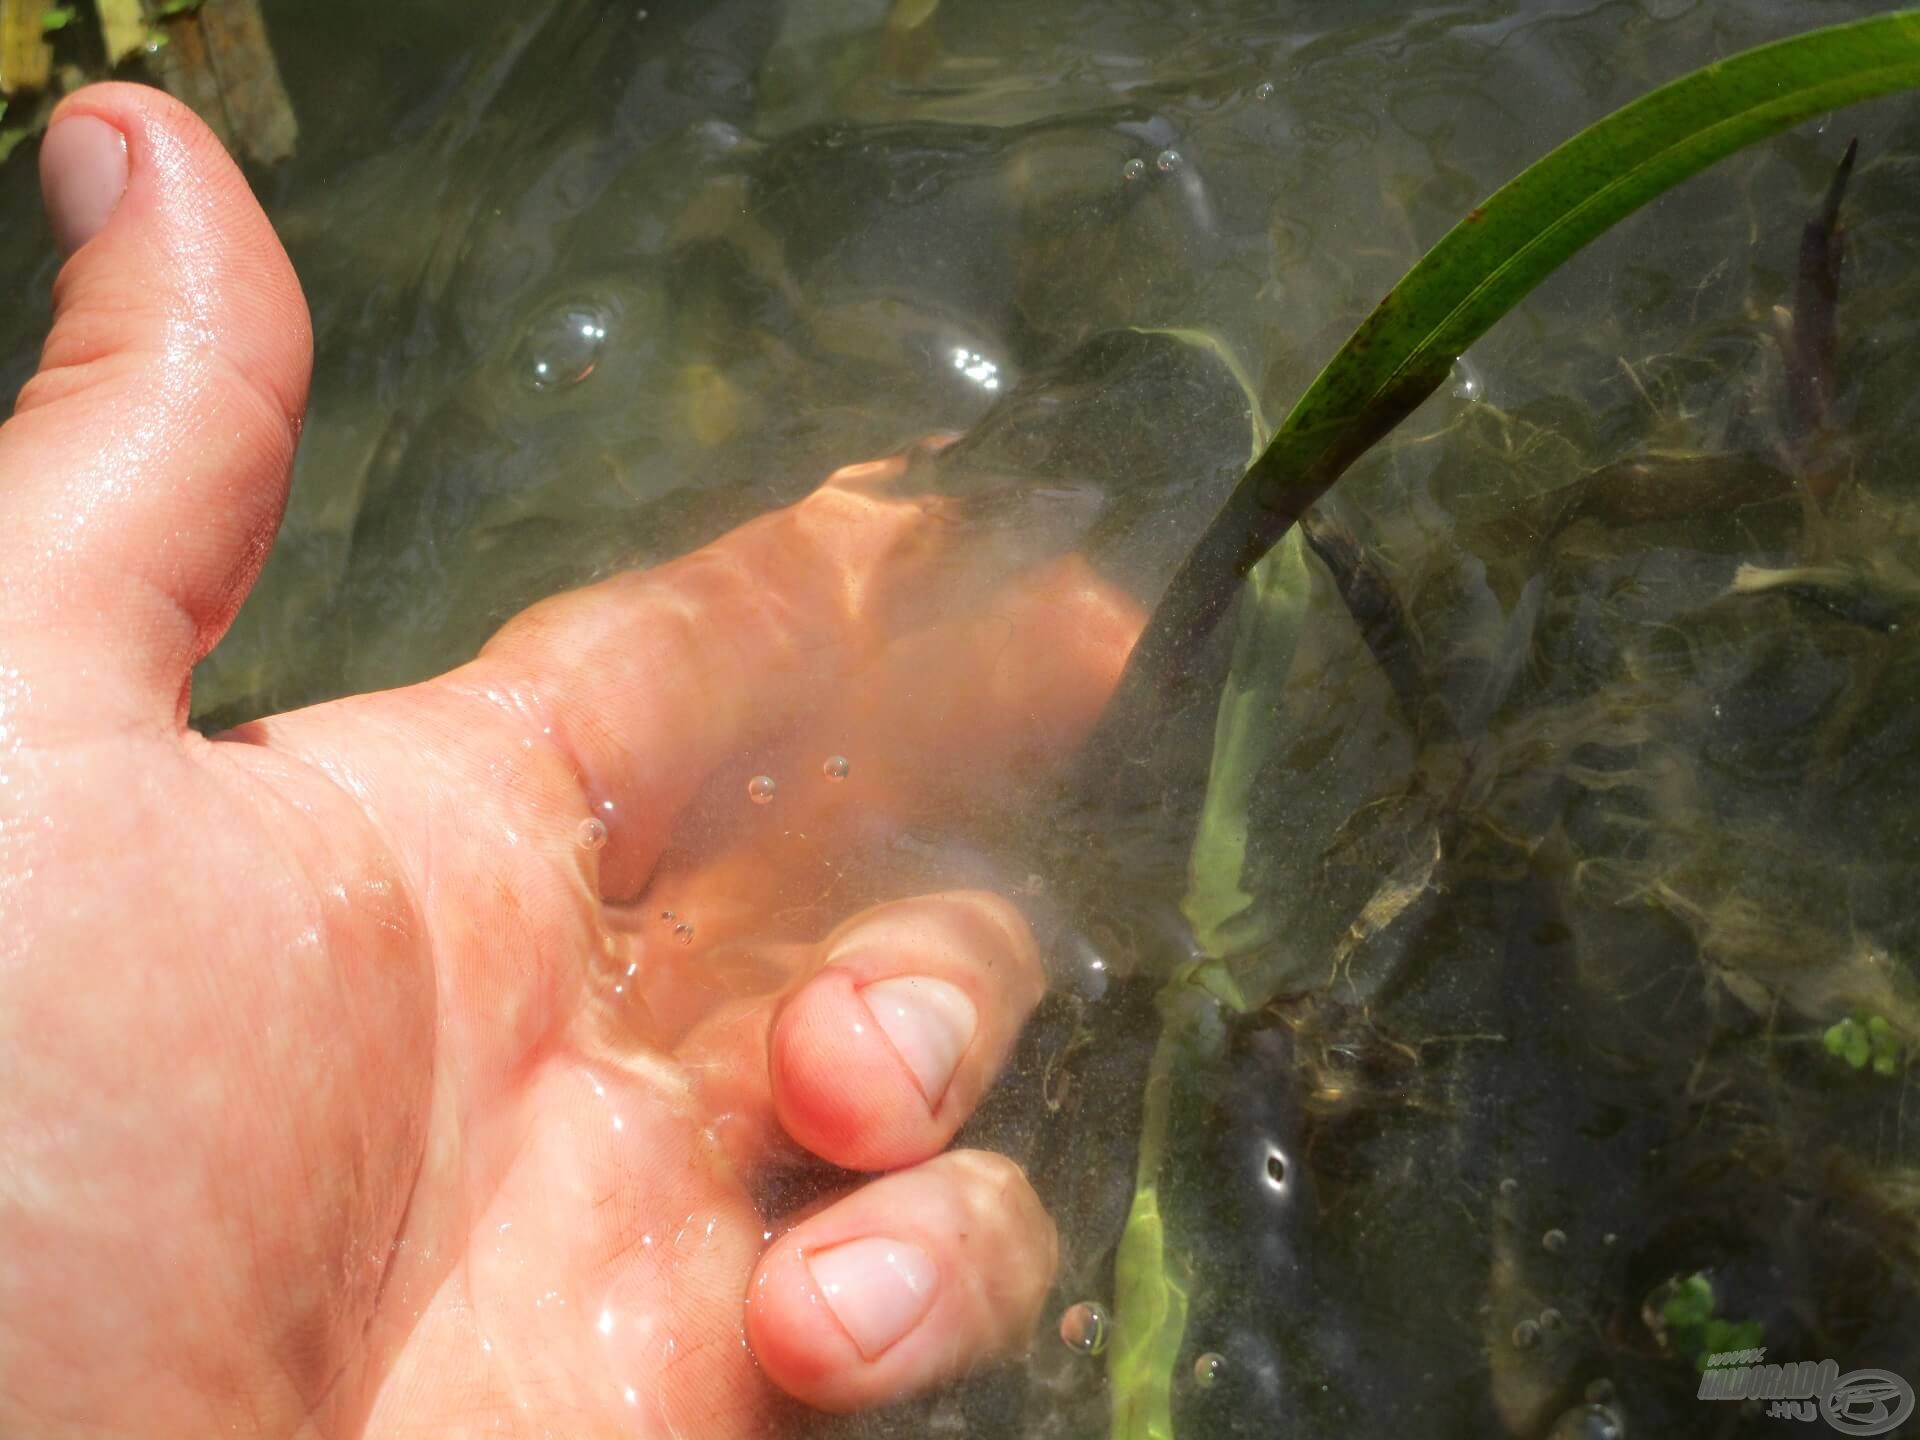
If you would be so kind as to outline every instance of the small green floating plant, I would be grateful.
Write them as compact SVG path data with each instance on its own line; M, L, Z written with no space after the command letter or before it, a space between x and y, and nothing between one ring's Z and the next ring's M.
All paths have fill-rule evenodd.
M1885 1016L1858 1010L1828 1028L1823 1034L1823 1046L1828 1054L1858 1072L1870 1067L1875 1076L1891 1078L1899 1072L1904 1047Z
M1757 1349L1765 1336L1759 1321L1732 1321L1717 1313L1718 1299L1708 1274L1697 1272L1676 1283L1660 1310L1669 1348L1691 1360L1696 1370L1704 1372L1713 1356Z
M1834 109L1920 85L1920 10L1906 10L1748 50L1663 86L1572 138L1476 207L1413 267L1320 373L1254 462L1183 565L1144 633L1112 708L1123 721L1178 683L1204 638L1246 584L1199 830L1191 854L1186 912L1205 955L1173 976L1163 995L1164 1030L1149 1071L1133 1201L1116 1256L1114 1348L1109 1368L1113 1440L1172 1440L1172 1396L1188 1312L1187 1262L1168 1230L1159 1197L1173 1072L1193 1049L1192 1007L1217 1004L1245 1014L1273 998L1233 963L1265 938L1248 920L1243 881L1253 783L1277 740L1263 699L1293 648L1307 600L1306 561L1296 523L1352 464L1446 382L1459 355L1577 250L1671 187L1749 145ZM1712 1285L1699 1275L1676 1290L1668 1320L1697 1355L1732 1349L1756 1327L1715 1317ZM1854 1016L1827 1031L1826 1047L1853 1067L1890 1075L1899 1063L1899 1044L1883 1017Z

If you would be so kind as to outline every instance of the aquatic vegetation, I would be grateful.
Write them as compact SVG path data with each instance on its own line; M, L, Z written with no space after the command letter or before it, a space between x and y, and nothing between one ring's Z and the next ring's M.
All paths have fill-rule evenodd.
M1762 1345L1765 1328L1757 1321L1731 1321L1716 1313L1718 1302L1710 1276L1701 1271L1670 1282L1658 1315L1661 1343L1691 1361L1697 1370L1705 1371L1713 1357L1736 1352L1752 1352Z
M1649 199L1735 150L1837 105L1920 84L1920 12L1906 12L1762 47L1670 84L1583 132L1471 211L1381 303L1297 403L1176 575L1136 651L1104 738L1137 730L1138 710L1187 684L1203 639L1245 581L1185 906L1204 957L1169 980L1168 1006L1205 995L1240 1013L1262 1007L1287 985L1324 985L1351 972L1354 955L1420 905L1444 859L1453 868L1488 840L1527 847L1529 824L1506 826L1487 806L1517 753L1458 743L1504 726L1520 751L1558 731L1545 752L1561 756L1643 744L1662 704L1651 695L1567 704L1504 720L1548 598L1548 578L1537 572L1508 592L1501 665L1469 669L1471 688L1451 707L1427 692L1439 656L1393 653L1419 630L1332 505L1296 528L1344 471L1447 381L1461 352L1574 252ZM1283 744L1298 746L1306 709L1325 700L1325 654L1315 655L1309 547L1324 562L1381 677L1391 682L1431 770L1435 752L1455 751L1450 783L1424 779L1413 816L1395 804L1403 859L1376 877L1373 891L1320 912L1354 917L1342 935L1315 928L1316 856L1337 854L1341 829L1390 801L1405 781L1381 768L1334 763L1333 804L1280 821L1260 792ZM1148 1082L1135 1204L1120 1242L1115 1328L1127 1364L1112 1367L1114 1440L1166 1440L1174 1431L1167 1393L1186 1322L1186 1292L1157 1198L1170 1068L1199 1062L1170 1023ZM1622 526L1698 512L1728 480L1748 505L1766 496L1751 467L1683 456L1651 485L1647 458L1624 470L1596 470L1570 490L1538 497L1521 555L1539 557L1608 509ZM1850 146L1802 249L1801 313L1789 331L1788 382L1799 432L1824 421L1824 381L1833 346L1829 311L1837 288L1837 208L1855 158ZM1896 627L1905 605L1842 569L1738 572L1733 593L1792 595L1867 628ZM1668 1327L1695 1351L1729 1348L1759 1327L1713 1317L1711 1288L1699 1274L1676 1291ZM1678 909L1723 928L1732 914L1724 900L1687 901L1682 867L1668 863L1644 882ZM1827 1048L1855 1065L1894 1066L1885 1018L1877 1037L1865 1028L1828 1031ZM1299 973L1300 957L1332 956L1335 973L1317 980ZM1294 860L1259 853L1259 836L1288 834ZM1539 1388L1502 1406L1516 1423L1549 1393ZM1514 1325L1512 1345L1532 1350L1542 1327L1531 1317ZM1600 766L1581 779L1598 796L1622 781ZM1567 1238L1554 1227L1543 1248L1558 1254Z
M1902 1060L1904 1047L1885 1016L1858 1011L1827 1028L1822 1037L1823 1046L1827 1053L1856 1071L1871 1067L1874 1074L1888 1079L1896 1075Z

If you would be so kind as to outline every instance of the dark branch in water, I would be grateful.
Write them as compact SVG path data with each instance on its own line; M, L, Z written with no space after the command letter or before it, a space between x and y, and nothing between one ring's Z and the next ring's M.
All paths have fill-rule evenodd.
M1390 686L1403 713L1417 729L1447 723L1443 708L1426 704L1430 690L1421 649L1398 596L1374 552L1368 550L1329 502L1324 502L1300 521L1303 539L1326 566L1351 618Z
M1844 232L1838 224L1840 206L1855 162L1858 139L1849 144L1833 178L1821 213L1804 228L1800 247L1791 336L1787 354L1787 380L1792 432L1798 437L1824 426L1833 387L1833 367L1840 274L1844 258Z
M1099 774L1118 762L1127 739L1156 713L1185 705L1196 687L1217 678L1197 673L1196 663L1208 653L1205 641L1231 606L1247 574L1326 493L1345 470L1432 394L1451 373L1452 355L1418 357L1376 393L1349 396L1347 408L1332 406L1328 417L1306 426L1284 426L1247 472L1181 566L1149 620L1086 752L1088 774ZM1397 292L1381 303L1358 334L1395 322L1402 301Z

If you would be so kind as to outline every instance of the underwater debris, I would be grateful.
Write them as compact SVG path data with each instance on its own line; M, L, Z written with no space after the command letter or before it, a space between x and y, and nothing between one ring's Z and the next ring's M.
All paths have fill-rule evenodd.
M45 89L51 80L53 71L53 47L47 40L43 17L45 6L38 0L0 0L0 96L11 97Z
M1540 502L1548 512L1539 525L1550 538L1581 519L1613 528L1687 519L1789 498L1795 490L1791 475L1755 456L1738 453L1648 452L1595 469L1569 485L1548 493Z
M1832 396L1840 275L1845 256L1845 234L1839 223L1839 210L1857 156L1858 138L1850 142L1833 176L1821 213L1804 228L1799 251L1795 297L1786 352L1790 429L1796 437L1818 429L1825 425Z
M165 44L151 53L149 62L162 86L193 107L233 154L241 158L268 165L293 155L299 128L266 31L259 0L202 0L164 16L159 30Z
M236 157L265 165L293 154L299 128L266 31L259 0L95 0L91 15L74 5L49 8L38 0L0 0L0 161L43 130L58 96L140 60L153 80L194 109ZM59 55L74 61L56 66L55 34L59 37Z
M155 40L155 33L148 20L147 13L140 0L95 0L108 66L117 66L143 52ZM170 15L192 8L199 0L162 0L154 12L159 15Z
M1920 590L1906 590L1840 565L1769 568L1743 563L1736 572L1729 592L1737 596L1776 593L1820 609L1850 623L1883 632L1891 632L1920 605Z
M1365 644L1388 681L1403 712L1415 723L1426 720L1444 724L1445 712L1422 703L1430 689L1420 640L1376 552L1365 547L1329 497L1301 519L1301 532L1306 543L1326 566Z

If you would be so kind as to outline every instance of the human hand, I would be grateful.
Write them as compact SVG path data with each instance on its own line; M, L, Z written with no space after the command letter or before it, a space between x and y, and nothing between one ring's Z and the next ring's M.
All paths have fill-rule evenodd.
M434 681L269 719L211 741L186 728L190 668L223 634L272 542L305 398L311 339L297 282L265 219L211 135L158 91L107 84L69 98L42 145L42 178L67 261L42 366L0 437L0 1434L761 1433L785 1393L811 1406L850 1409L920 1390L1025 1340L1054 1269L1054 1231L1017 1166L985 1153L941 1152L991 1081L1043 986L1033 939L1011 905L983 893L938 894L840 915L834 876L855 844L939 807L984 776L1028 776L1067 753L1089 729L1140 626L1135 607L1071 560L1031 573L959 618L940 609L960 526L941 502L890 495L900 460L848 468L814 495L681 560L553 599L512 622L474 661ZM799 1156L886 1173L773 1233L750 1199L755 1174ZM744 786L761 769L781 780L773 805L750 805ZM832 753L853 762L838 784L820 773Z

